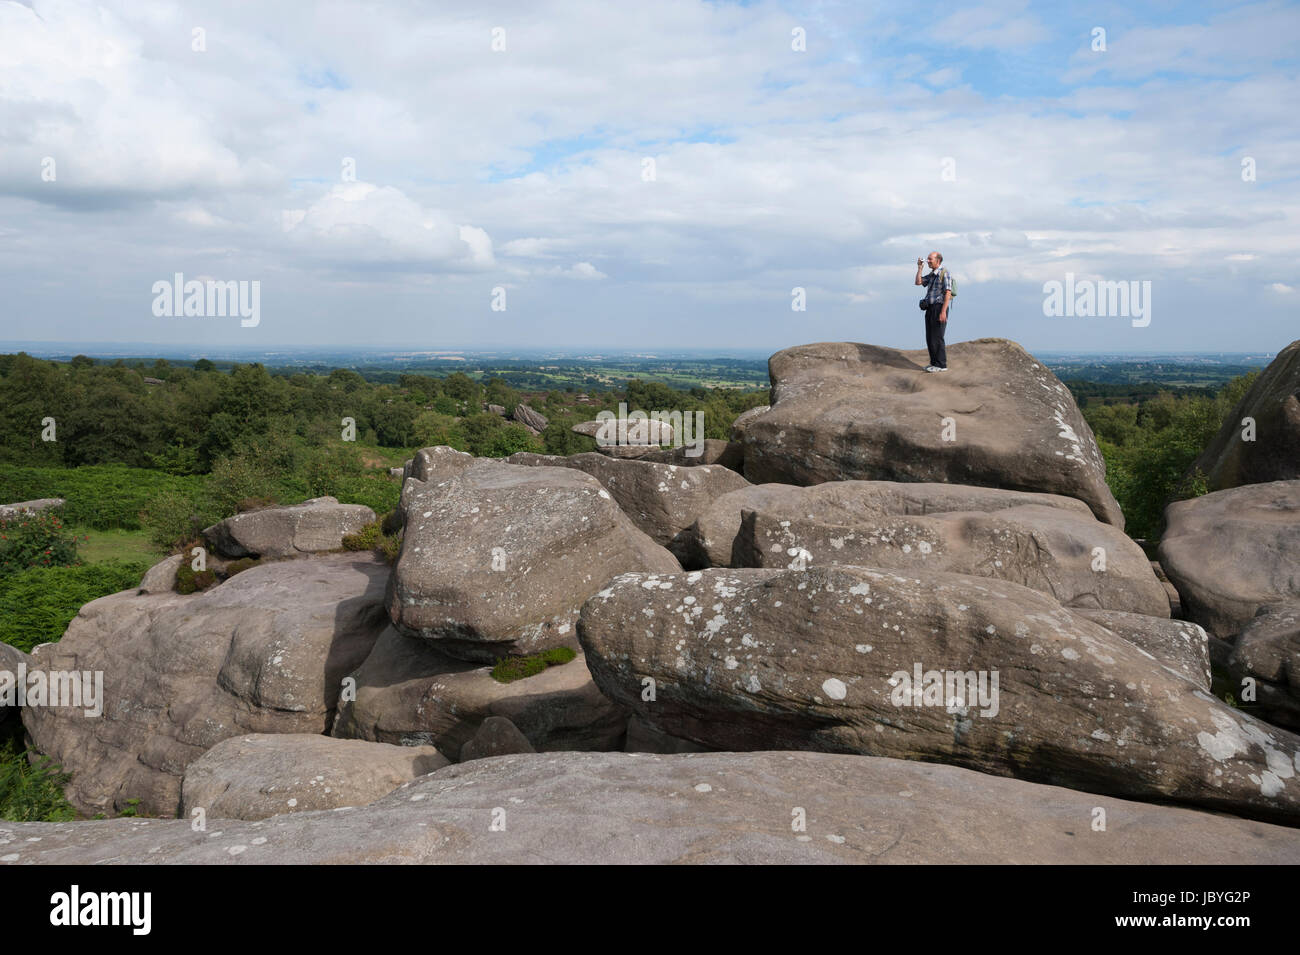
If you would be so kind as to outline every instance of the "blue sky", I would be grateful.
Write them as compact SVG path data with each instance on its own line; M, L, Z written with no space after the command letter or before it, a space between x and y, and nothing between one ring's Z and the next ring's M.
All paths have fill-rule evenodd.
M1300 6L1289 3L992 3L913 9L881 3L562 2L457 4L0 2L0 340L157 342L236 347L347 344L441 347L590 343L594 348L778 348L810 340L848 340L923 348L914 259L938 248L960 284L948 340L1007 336L1032 349L1116 352L1275 351L1300 335L1297 208ZM188 278L261 282L261 322L153 316L151 286L180 272ZM1043 284L1069 275L1082 282L1151 282L1151 324L1138 328L1125 316L1045 317ZM791 311L793 289L804 289L807 310Z

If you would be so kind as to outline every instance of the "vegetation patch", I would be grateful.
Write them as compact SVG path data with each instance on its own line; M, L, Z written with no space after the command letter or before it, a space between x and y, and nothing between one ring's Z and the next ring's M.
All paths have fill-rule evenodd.
M177 593L188 595L208 588L217 583L217 575L211 570L196 571L188 564L182 563L177 571L175 589Z
M502 658L496 663L491 672L492 678L501 683L508 683L534 676L544 672L548 667L567 663L576 658L576 651L567 647L557 647L526 656Z
M0 578L31 568L72 565L78 563L76 538L65 530L62 518L55 512L44 511L0 521Z
M104 596L137 587L149 564L138 561L113 560L93 564L62 567L36 567L5 577L0 588L0 640L29 653L37 644L58 641L83 605Z
M400 526L393 533L387 532L386 528L396 526L395 511L375 521L370 522L357 531L342 538L343 548L350 551L368 551L377 552L390 564L395 562L400 551L402 538Z
M0 819L16 822L57 822L70 821L76 818L75 810L64 796L63 787L70 777L47 757L38 755L26 749L22 744L21 722L15 717L10 717L9 726L0 733ZM35 758L29 761L29 754Z

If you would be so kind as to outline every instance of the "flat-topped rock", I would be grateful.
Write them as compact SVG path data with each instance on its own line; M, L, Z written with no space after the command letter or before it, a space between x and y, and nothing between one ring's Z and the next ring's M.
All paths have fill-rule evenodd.
M66 503L64 499L58 498L46 498L14 503L0 506L0 521L8 521L19 517L34 515L46 511L63 507Z
M307 734L257 734L233 737L219 743L187 767L183 780L181 817L191 820L194 810L200 807L209 819L257 820L279 815L370 804L407 782L450 764L433 746L409 747Z
M364 505L341 504L333 497L326 496L309 500L297 505L267 508L239 513L204 529L203 535L217 552L226 557L291 557L340 550L343 536L355 533L376 519L374 512Z
M1097 796L944 766L881 758L805 752L667 754L575 753L505 756L452 766L410 783L367 807L276 816L259 822L230 821L195 833L187 820L122 819L75 823L0 823L0 862L15 864L182 863L195 864L466 863L489 864L635 864L700 863L783 864L1295 864L1300 861L1300 831L1221 815Z
M753 483L811 484L854 479L955 483L1059 494L1082 499L1099 519L1123 528L1123 516L1105 481L1105 465L1092 433L1067 389L1050 370L1014 342L1003 339L983 339L949 345L949 372L939 375L925 373L926 353L853 343L824 343L799 346L776 353L769 361L773 403L769 410L741 422L746 477Z

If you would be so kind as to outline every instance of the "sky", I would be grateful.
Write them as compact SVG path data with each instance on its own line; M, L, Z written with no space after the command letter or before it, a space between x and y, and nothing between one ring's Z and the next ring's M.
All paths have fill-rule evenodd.
M1300 336L1300 122L1300 5L1291 3L1043 3L701 2L697 0L431 3L245 2L0 2L0 340L259 346L538 347L753 350L838 340L924 348L915 259L937 249L958 284L947 341L1004 336L1034 350L1146 353L1276 351ZM256 323L227 315L159 315L157 284L176 276L257 286ZM1122 283L1139 293L1127 314L1047 315L1045 283Z

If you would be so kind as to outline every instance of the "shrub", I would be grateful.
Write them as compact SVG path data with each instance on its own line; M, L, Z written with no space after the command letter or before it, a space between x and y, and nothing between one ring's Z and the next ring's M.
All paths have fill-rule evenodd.
M544 672L549 666L560 665L572 661L576 656L576 652L569 647L558 647L526 656L500 659L491 671L492 678L501 683L508 683L534 676Z
M57 641L83 605L100 597L137 587L149 564L139 561L110 560L87 565L31 568L8 577L0 589L0 640L29 653L37 644Z
M259 565L261 562L259 558L245 557L231 562L225 566L224 571L225 577L228 579L243 571Z
M343 547L350 551L377 551L389 563L393 563L400 552L401 544L400 532L393 536L385 535L380 520L369 523L358 531L342 538Z
M217 582L217 577L212 570L195 571L189 564L182 563L177 571L175 589L177 593L188 595L208 588Z
M359 531L343 536L342 543L344 549L351 551L375 550L379 545L382 534L378 520L364 525Z
M33 567L68 566L77 564L76 539L65 531L63 521L56 512L45 511L34 514L21 515L8 520L0 520L0 578Z
M201 530L220 519L221 515L199 493L165 490L150 501L148 507L140 514L140 522L148 531L150 543L158 549L166 552L182 549L199 538Z

